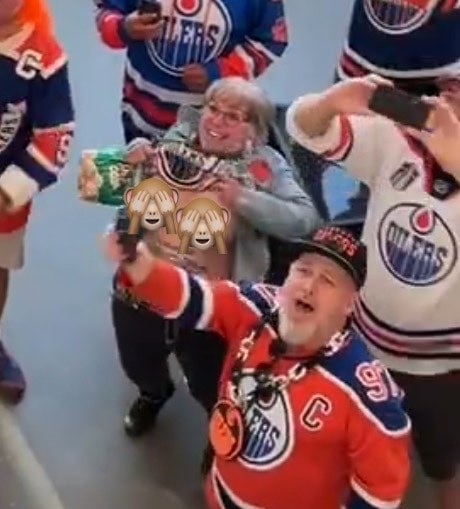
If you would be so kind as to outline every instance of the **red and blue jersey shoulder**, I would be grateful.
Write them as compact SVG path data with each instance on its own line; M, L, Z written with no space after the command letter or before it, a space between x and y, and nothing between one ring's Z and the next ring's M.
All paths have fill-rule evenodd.
M8 193L16 205L23 205L37 192L55 182L60 170L67 164L70 145L74 131L74 112L69 81L67 56L58 41L50 34L45 34L31 26L25 26L21 31L0 44L0 78L2 85L0 92L0 185Z
M411 423L403 408L403 393L382 363L373 357L356 331L352 330L345 345L328 355L318 368L326 379L340 389L348 396L349 406L347 421L347 449L351 464L350 481L350 493L346 509L373 509L396 508L400 506L402 496L407 488L410 470L409 447ZM376 458L381 462L379 469L375 469Z
M276 298L278 291L278 286L268 284L243 280L238 285L241 296L247 300L247 305L253 307L257 312L259 314L266 316L277 307Z
M228 341L239 340L238 331L256 323L264 316L268 315L275 307L277 287L248 281L242 281L237 284L227 280L211 282L161 260L157 260L149 277L140 285L132 285L129 277L123 270L119 270L116 287L129 289L135 297L145 302L154 310L166 318L177 320L181 327L212 330ZM158 287L163 289L161 293L157 292Z
M327 355L322 365L324 375L344 391L349 394L354 406L368 418L370 423L391 433L407 432L409 423L408 419L402 408L403 392L395 382L383 364L372 356L361 337L355 330L351 329L347 343L331 355Z
M339 66L340 77L363 75L372 72L398 79L421 79L433 77L448 70L451 66L456 67L460 59L460 0L439 0L435 2L427 2L426 8L422 8L413 3L402 0L355 0L347 41Z

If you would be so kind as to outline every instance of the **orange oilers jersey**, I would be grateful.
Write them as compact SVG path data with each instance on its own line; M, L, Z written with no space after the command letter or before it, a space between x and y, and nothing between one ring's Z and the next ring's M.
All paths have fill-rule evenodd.
M30 207L30 201L36 193L56 182L58 175L67 162L74 129L74 114L68 75L67 58L59 44L51 33L42 31L28 23L18 32L7 39L0 42L0 81L2 85L0 89L0 188L10 197L14 210L12 214L0 215L0 233L10 232L22 227L26 223Z
M213 509L365 509L370 508L397 509L408 483L410 468L408 450L411 423L401 408L401 392L383 366L371 356L361 339L353 331L338 340L331 341L319 363L303 377L271 395L268 400L255 402L244 417L245 437L240 455L234 460L215 459L206 484L207 505ZM141 285L131 286L131 292L165 317L179 320L181 327L214 330L228 343L229 348L220 383L220 396L232 399L234 394L230 389L231 366L241 345L261 319L275 308L276 287L246 282L236 285L227 281L210 283L164 261L157 261L150 275ZM266 324L244 363L239 389L245 395L255 387L253 374L255 366L269 360L269 347L276 334L276 325ZM283 356L274 364L273 375L282 379L298 362L299 358ZM129 281L122 271L120 280Z

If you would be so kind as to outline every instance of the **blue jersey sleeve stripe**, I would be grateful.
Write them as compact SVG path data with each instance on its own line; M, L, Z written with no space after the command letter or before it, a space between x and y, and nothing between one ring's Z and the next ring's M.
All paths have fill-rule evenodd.
M181 327L194 329L202 320L205 309L205 295L202 284L192 275L183 270L178 271L181 275L183 292L182 293L182 301L176 312L170 313L165 317L168 319L177 319Z
M41 190L53 184L57 181L57 174L49 171L42 166L39 162L26 151L24 151L15 159L15 163L30 177L36 181L39 186L40 190Z
M351 483L352 491L346 509L399 509L402 500L385 501L377 498L369 494L352 479Z
M370 406L366 405L361 397L352 388L323 367L318 367L318 369L324 377L342 389L350 397L356 408L376 426L383 433L392 437L400 437L406 435L411 429L411 422L407 416L400 408L399 404L394 400L390 400L386 402Z

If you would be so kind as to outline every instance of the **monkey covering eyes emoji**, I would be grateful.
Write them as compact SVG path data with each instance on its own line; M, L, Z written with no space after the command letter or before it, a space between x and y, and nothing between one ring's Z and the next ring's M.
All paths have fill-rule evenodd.
M178 191L169 187L165 182L157 178L150 178L141 182L134 188L127 189L124 195L124 201L128 209L128 215L130 219L130 223L128 231L129 234L138 234L140 226L149 231L157 231L164 225L168 234L172 234L176 233L174 214L179 197Z
M224 240L226 229L229 223L230 217L229 211L219 205L211 199L202 197L190 201L185 208L177 210L176 214L176 218L178 226L178 234L181 240L178 254L186 254L190 246L203 251L207 250L215 245L219 254L227 254L227 252Z

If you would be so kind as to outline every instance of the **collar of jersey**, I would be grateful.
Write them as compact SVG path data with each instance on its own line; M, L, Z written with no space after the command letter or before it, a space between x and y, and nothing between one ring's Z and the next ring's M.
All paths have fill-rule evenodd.
M0 54L14 58L18 56L17 51L31 35L34 29L34 25L28 23L18 32L14 34L6 39L0 42Z

